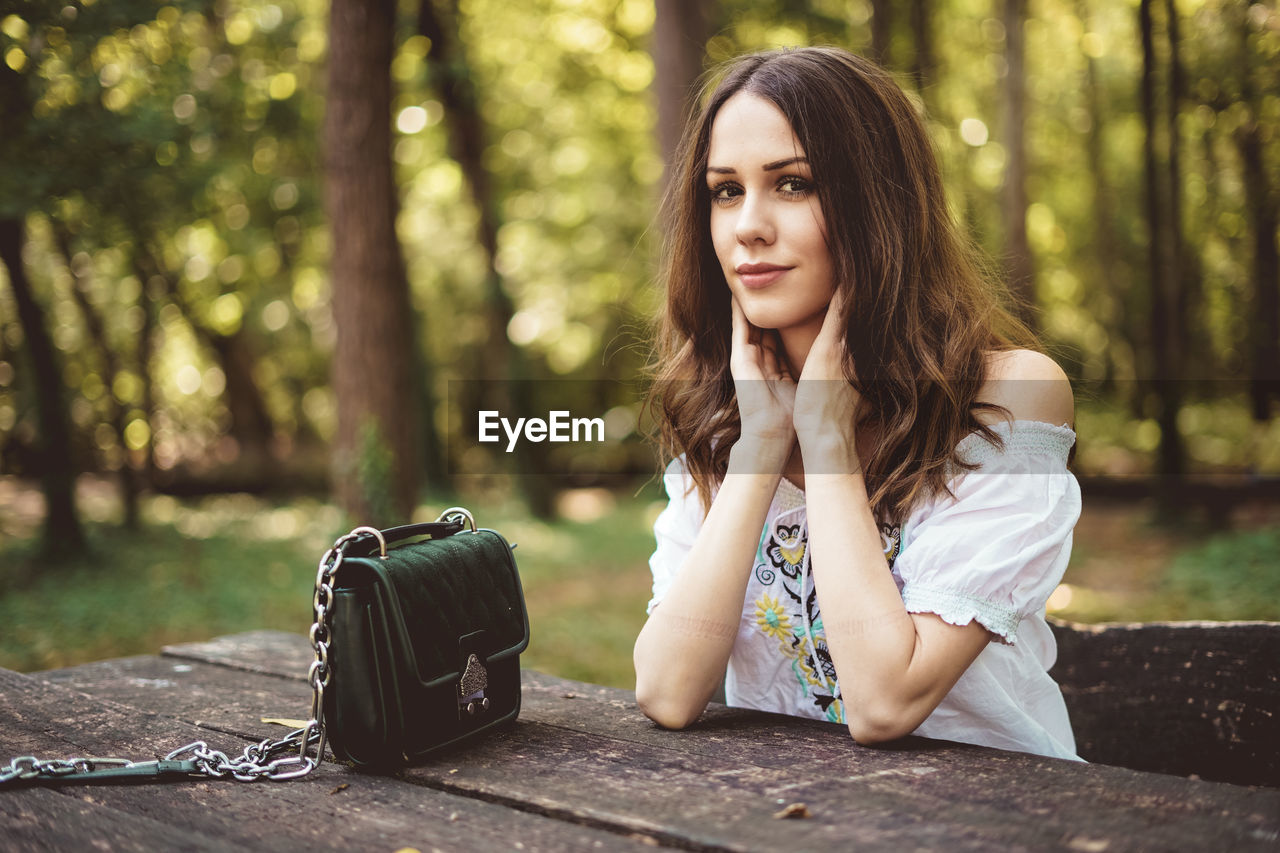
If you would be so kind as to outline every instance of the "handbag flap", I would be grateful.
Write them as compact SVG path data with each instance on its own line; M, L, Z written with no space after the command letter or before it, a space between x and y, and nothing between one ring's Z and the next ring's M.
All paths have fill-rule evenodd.
M458 678L464 659L459 653L460 642L464 637L486 661L520 654L527 646L529 637L528 622L520 580L510 545L495 531L485 529L400 545L388 551L385 558L373 557L346 558L338 574L337 583L343 587L371 583L384 589L391 638L423 683Z

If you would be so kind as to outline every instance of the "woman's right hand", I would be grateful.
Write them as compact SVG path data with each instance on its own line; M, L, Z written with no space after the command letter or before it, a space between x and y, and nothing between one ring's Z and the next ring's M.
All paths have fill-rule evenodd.
M745 443L770 458L787 457L795 440L793 417L796 384L780 351L781 343L775 330L761 330L750 323L737 299L732 296L732 342L730 364L739 410L741 425L740 443Z

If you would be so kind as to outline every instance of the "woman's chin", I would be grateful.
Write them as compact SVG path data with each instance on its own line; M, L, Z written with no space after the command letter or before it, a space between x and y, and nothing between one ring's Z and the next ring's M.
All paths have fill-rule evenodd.
M765 330L776 330L785 327L785 318L781 316L777 310L762 310L763 306L757 304L753 305L749 296L745 299L739 297L743 310L744 315L750 324L757 328Z
M792 325L798 318L791 316L785 311L781 312L774 310L762 310L758 307L753 311L744 306L744 314L749 322L757 328L764 330L774 330L781 331Z

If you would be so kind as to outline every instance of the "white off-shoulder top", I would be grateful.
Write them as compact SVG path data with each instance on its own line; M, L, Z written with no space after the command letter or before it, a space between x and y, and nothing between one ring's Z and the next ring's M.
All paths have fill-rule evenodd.
M962 459L981 466L951 478L950 492L919 503L901 525L881 524L887 562L909 613L932 613L957 626L979 621L994 637L915 734L1077 760L1069 718L1059 688L1047 673L1056 659L1056 644L1045 618L1045 602L1061 580L1070 555L1073 529L1081 510L1080 487L1066 465L1076 434L1069 428L1029 420L994 425L1005 445L999 449L974 433L957 446ZM804 492L783 478L772 501L755 556L724 686L729 705L843 722L845 717L837 678L828 651L809 562ZM656 549L650 560L654 589L649 611L664 598L677 572L698 570L683 563L706 516L681 457L669 464L663 479L670 502L655 522Z

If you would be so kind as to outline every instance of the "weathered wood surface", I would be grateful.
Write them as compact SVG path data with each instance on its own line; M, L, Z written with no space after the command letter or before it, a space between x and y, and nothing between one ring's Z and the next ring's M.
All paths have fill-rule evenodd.
M1059 682L1069 709L1081 757L1132 768L1247 784L1280 786L1280 623L1241 622L1237 623L1154 623L1096 626L1054 623L1060 656L1051 674Z
M405 772L405 780L457 799L475 799L610 832L611 842L633 832L669 845L702 849L806 849L840 847L937 849L1275 849L1280 832L1280 793L1066 762L923 739L909 739L892 749L870 750L853 745L841 727L725 708L711 710L697 726L680 733L661 731L637 713L631 693L526 673L523 716L515 728L462 753L448 755ZM155 714L253 738L265 736L261 716L300 717L308 694L302 676L311 655L303 637L256 634L170 648L165 656L102 662L43 675L59 684L104 699L146 707ZM420 790L401 783L328 767L327 785L339 778ZM813 816L806 820L776 820L774 812L791 802L805 802ZM271 788L312 788L315 782Z
M266 851L442 849L502 850L641 849L639 840L393 779L358 774L328 763L303 782L241 784L225 781L182 781L146 784L0 789L0 849L7 851L64 850L173 850ZM151 684L135 696L139 705L155 703L149 710L102 700L40 679L0 670L0 753L7 758L31 753L43 758L79 755L145 757L203 738L225 751L243 748L247 741L167 717L158 697L176 695L177 690ZM243 694L236 702L253 701Z
M1059 644L1058 662L1052 672L1063 688L1082 757L1092 762L1219 781L1280 787L1280 626L1275 623L1160 623L1094 626L1057 622L1052 625ZM301 680L313 655L303 637L275 632L256 632L166 648L165 654L218 663Z

